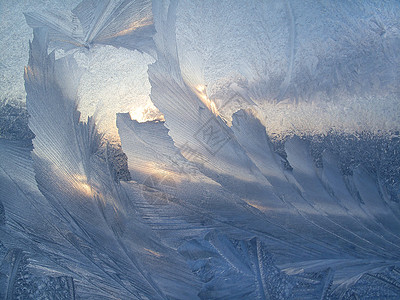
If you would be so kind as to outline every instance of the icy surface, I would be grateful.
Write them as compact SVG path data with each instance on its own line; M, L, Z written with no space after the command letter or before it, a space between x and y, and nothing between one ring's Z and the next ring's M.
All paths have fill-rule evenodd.
M361 1L347 2L289 1L243 2L114 0L106 1L83 0L76 8L70 7L62 12L26 12L26 21L33 29L33 39L29 44L29 58L24 74L29 129L25 110L9 105L1 106L0 169L0 296L5 299L394 299L400 298L399 120L398 91L399 7L397 1Z
M19 1L5 0L0 2L0 47L1 51L0 60L0 101L25 102L25 96L24 83L22 75L24 66L27 64L29 47L28 42L32 37L32 30L27 24L23 13L27 11L38 11L49 10L68 11L78 4L79 0L58 1L36 0L33 1L29 0Z
M333 126L340 131L368 130L373 131L398 128L400 123L398 110L392 111L398 104L399 87L398 82L400 58L397 50L400 46L399 5L398 1L347 1L338 3L334 1L265 1L261 3L256 1L220 1L216 4L211 1L179 1L177 9L176 34L178 52L183 78L191 85L196 86L200 84L207 87L208 96L220 106L224 106L223 112L229 117L237 109L232 101L228 104L232 96L232 90L241 91L242 107L250 99L258 105L260 118L270 133L295 132L324 133Z
M105 47L95 47L90 51L75 54L78 64L86 70L82 77L78 92L79 103L78 108L81 112L83 118L94 115L99 129L106 134L109 139L114 140L119 140L116 125L116 113L123 113L132 112L152 103L149 96L151 87L147 76L148 65L154 62L153 58L147 54L144 54L137 51L129 51L123 48L116 49L110 46Z

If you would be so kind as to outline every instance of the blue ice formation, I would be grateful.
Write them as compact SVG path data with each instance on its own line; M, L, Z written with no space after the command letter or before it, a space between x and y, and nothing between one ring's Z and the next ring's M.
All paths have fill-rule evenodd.
M98 1L85 0L67 15L27 13L26 18L35 35L30 45L29 62L24 72L30 128L34 139L0 139L0 296L5 299L398 299L400 295L400 211L398 193L399 174L394 170L390 175L361 163L351 164L332 148L325 147L315 155L312 140L289 134L279 148L268 132L266 102L285 103L296 98L300 105L305 98L355 99L382 96L398 100L400 26L394 21L400 11L398 2L360 1L337 3L307 2L315 15L307 14L299 1L243 2L215 2L122 0ZM97 126L96 114L84 119L79 109L78 91L84 74L89 71L77 61L77 54L105 45L146 53L156 60L148 68L152 102L159 111L156 118L140 123L124 111L116 115L118 137L127 163L115 161L110 155L111 142ZM390 119L383 135L391 135L387 149L395 165L398 146L398 119ZM115 173L116 165L129 171L129 180L121 181ZM361 45L357 39L362 35L356 28L369 24ZM313 30L307 38L305 32L308 24ZM56 58L56 50L65 50L64 55ZM324 20L309 20L318 15ZM340 36L341 30L348 33L347 37ZM276 19L267 19L269 11Z

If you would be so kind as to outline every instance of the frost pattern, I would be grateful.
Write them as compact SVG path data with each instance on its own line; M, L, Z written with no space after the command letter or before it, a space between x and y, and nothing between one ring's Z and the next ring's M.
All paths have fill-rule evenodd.
M299 1L254 4L232 3L237 9L226 10L229 1L216 4L182 1L97 1L85 0L69 13L48 15L36 13L27 14L27 21L34 29L34 40L30 43L29 62L24 73L30 129L35 138L0 138L0 289L5 299L45 298L62 299L310 299L399 298L400 217L395 184L381 179L398 178L395 170L382 175L382 166L372 165L350 153L341 157L346 151L335 152L335 138L341 139L337 132L321 140L293 135L283 140L272 140L265 121L267 103L283 105L294 98L314 100L322 89L322 97L362 97L364 93L375 96L385 90L396 96L396 69L384 64L397 64L397 23L391 22L397 4L389 1L381 5L373 1L349 3L334 7L315 3L313 13L323 14L333 9L347 31L352 32L351 39L322 43L341 52L349 47L350 57L327 57L311 44L301 44L304 24L311 24L310 13L300 14ZM120 54L141 68L134 84L151 84L150 97L152 103L135 103L145 119L134 118L133 108L117 101L91 99L88 106L83 105L80 92L94 69L84 60L107 55L112 47L122 47ZM383 40L377 43L375 34L365 36L367 53L358 58L359 29L366 21ZM321 38L319 24L333 37L336 21L327 17L325 24L316 23L312 38ZM361 7L373 16L371 20L355 22L350 16ZM318 78L308 90L303 62ZM397 145L372 153L396 155ZM284 47L279 49L264 47L265 39ZM278 29L273 36L258 26ZM336 69L336 75L322 76L329 73L323 68ZM383 65L373 64L366 64L369 59L377 59ZM381 60L379 44L383 46L386 59ZM357 85L358 78L370 86ZM223 49L239 49L237 54ZM265 63L258 62L263 56L268 58ZM390 138L396 143L396 130ZM269 19L266 10L276 17ZM315 58L301 60L302 55ZM188 27L190 15L195 18ZM116 121L116 126L103 126ZM255 18L247 18L255 10ZM259 33L251 44L254 32ZM95 83L88 90L96 91Z

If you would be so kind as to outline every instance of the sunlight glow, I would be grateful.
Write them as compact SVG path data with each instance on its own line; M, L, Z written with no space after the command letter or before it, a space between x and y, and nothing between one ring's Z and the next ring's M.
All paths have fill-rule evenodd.
M74 176L76 180L75 182L75 186L77 189L79 191L86 196L91 196L92 194L92 189L91 185L88 184L88 181L86 176L79 174L77 174Z
M160 253L150 249L146 248L143 249L145 250L151 254L157 257L161 257L162 255Z
M129 24L127 28L122 30L118 32L113 35L104 37L103 39L109 39L113 38L130 34L134 31L144 27L149 26L153 24L153 19L151 16L147 16L142 19L133 21L131 24Z
M196 88L196 93L200 99L214 115L218 116L219 114L219 112L216 105L214 101L208 98L206 88L204 85L198 85Z
M246 199L243 200L249 205L263 212L270 210L271 209L267 207L256 203L253 201Z
M130 116L132 120L136 120L137 122L142 123L150 121L165 121L163 113L162 115L159 110L151 103L144 106L135 107L129 111Z

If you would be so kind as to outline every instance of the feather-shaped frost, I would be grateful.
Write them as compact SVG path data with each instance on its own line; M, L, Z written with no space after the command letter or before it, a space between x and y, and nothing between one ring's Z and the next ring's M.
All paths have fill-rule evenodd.
M45 253L56 261L60 272L69 273L72 265L77 285L84 295L92 293L107 297L130 298L164 298L181 293L181 298L193 297L196 283L184 262L173 249L161 245L157 239L141 221L136 219L132 206L110 172L106 157L102 157L100 148L104 146L91 118L86 122L80 121L76 106L75 96L80 71L69 56L55 62L53 54L47 55L47 36L45 31L35 31L35 38L31 46L30 61L25 73L28 98L28 109L31 115L30 125L35 135L32 156L38 190L38 200L29 195L25 197L35 205L41 204L45 207L38 211L47 216L55 216L48 221L56 233L36 226L46 226L44 220L38 216L25 217L17 223L23 228L29 227L40 236L32 243L31 236L26 237L32 245L32 255L36 255L37 247L45 248ZM52 244L52 238L61 238L55 245L67 244L63 250ZM38 239L42 235L50 235L50 241ZM68 93L59 87L59 82L64 82L63 87L68 87ZM162 272L150 272L151 268L161 267ZM5 205L19 205L10 199ZM38 268L44 263L40 261L32 265ZM30 224L35 219L36 227ZM10 222L18 220L10 217ZM15 206L9 211L18 210ZM16 228L17 234L22 229Z
M278 156L254 100L265 95L266 80L261 73L253 78L245 71L242 76L249 76L250 84L229 85L233 92L228 101L236 111L232 116L224 115L228 111L209 98L207 87L197 83L202 74L189 72L198 61L188 62L182 52L182 37L177 33L189 3L174 1L96 1L86 0L69 13L59 15L26 14L27 23L34 28L34 39L30 46L29 63L25 70L25 86L30 117L29 126L35 135L32 143L0 139L0 248L2 297L12 298L27 279L53 278L45 289L48 296L53 286L62 285L66 296L91 299L311 299L364 297L395 298L399 295L399 210L375 174L360 165L345 175L339 168L339 157L324 151L317 166L307 142L297 137L287 138ZM77 108L79 85L84 71L69 53L57 60L48 47L67 50L78 47L90 48L93 43L149 52L155 59L148 72L151 89L150 98L163 116L147 122L133 121L128 113L116 115L116 123L123 151L128 159L129 181L121 182L115 179L108 143L96 126L96 115L83 120ZM270 89L280 99L294 93L295 47L296 23L292 0L276 5L282 15L288 16L289 53L286 72L280 83ZM246 15L239 11L236 19L219 21L233 28ZM257 20L264 22L265 18L257 13ZM208 11L205 5L199 12Z
M150 1L121 0L121 1L108 0L100 1L89 0L84 1L69 13L24 13L28 24L31 28L48 28L50 41L53 47L68 50L78 47L84 47L88 48L95 44L111 45L117 47L123 47L128 49L149 52L153 51L153 43L152 36L154 32L152 13L152 6Z

